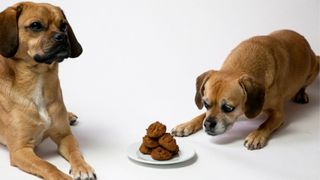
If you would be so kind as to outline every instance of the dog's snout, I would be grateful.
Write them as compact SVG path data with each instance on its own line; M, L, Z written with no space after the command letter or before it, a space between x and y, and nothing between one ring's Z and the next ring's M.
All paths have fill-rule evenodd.
M217 123L215 119L213 118L207 118L204 123L204 126L207 131L213 131L215 128Z
M61 33L59 32L60 33L55 33L53 37L54 41L59 42L64 42L66 40L66 36L67 37L65 33Z

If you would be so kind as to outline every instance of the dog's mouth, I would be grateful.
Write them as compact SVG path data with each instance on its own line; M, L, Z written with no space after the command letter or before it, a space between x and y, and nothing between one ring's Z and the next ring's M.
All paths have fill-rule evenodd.
M68 45L59 45L51 48L46 52L42 55L37 54L34 56L34 60L39 63L52 64L53 62L57 62L59 63L63 61L65 59L69 57L70 57L70 53L71 53L70 49Z

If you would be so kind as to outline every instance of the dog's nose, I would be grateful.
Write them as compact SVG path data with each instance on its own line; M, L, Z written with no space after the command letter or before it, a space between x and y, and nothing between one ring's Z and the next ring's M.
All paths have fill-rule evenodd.
M56 33L56 35L55 33L53 37L54 41L58 42L62 42L66 40L66 34L64 33Z
M214 131L215 128L217 123L215 119L213 118L207 118L204 123L205 130L208 131Z

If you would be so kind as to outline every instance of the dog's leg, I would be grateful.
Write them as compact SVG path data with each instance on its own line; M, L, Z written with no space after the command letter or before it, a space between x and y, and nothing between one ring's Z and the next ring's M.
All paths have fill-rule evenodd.
M305 88L301 88L298 93L297 93L293 99L294 102L302 104L305 104L309 102L309 100L308 96L305 92Z
M77 120L78 118L74 113L70 112L68 112L69 125L70 124L72 126L77 124Z
M63 136L59 135L58 135L51 137L58 145L60 154L67 160L68 160L71 166L70 173L71 174L73 175L74 179L81 180L95 180L97 179L94 171L93 168L88 165L85 161L81 153L77 142L74 136L73 136L71 132Z
M202 114L187 122L179 125L172 129L172 134L175 136L179 136L181 137L190 135L196 132L202 128L202 125L206 115L204 112L203 114Z
M284 121L283 114L283 110L280 108L276 110L274 109L265 112L267 113L269 117L268 118L264 123L260 125L258 129L252 132L247 136L245 140L244 145L246 147L250 150L260 149L264 147L266 144L269 137L272 133L274 131L280 127L283 123Z
M11 164L12 166L16 166L22 170L29 173L39 176L45 179L46 180L71 180L73 179L69 176L60 171L53 165L48 162L43 160L37 156L34 152L32 148L22 148L20 149L10 153Z

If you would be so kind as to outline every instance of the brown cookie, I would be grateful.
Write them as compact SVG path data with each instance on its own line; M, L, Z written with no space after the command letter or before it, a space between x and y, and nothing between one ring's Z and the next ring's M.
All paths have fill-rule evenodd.
M164 160L168 160L172 158L173 156L171 152L161 147L156 147L158 148L153 149L151 153L151 157L156 160L162 161Z
M158 122L153 123L148 127L147 131L147 135L150 137L154 138L158 138L162 136L166 131L166 126L161 123L157 121Z
M173 155L177 155L179 152L179 146L177 144L177 147L175 151L172 151Z
M143 138L143 143L146 147L151 148L155 148L159 146L158 139L151 138L147 135L146 134Z
M166 149L176 154L179 150L179 148L177 144L176 145L176 141L172 135L168 133L165 133L159 140L159 144L162 146Z
M142 143L139 149L140 152L144 154L151 154L152 150L152 149L147 147L143 144Z

